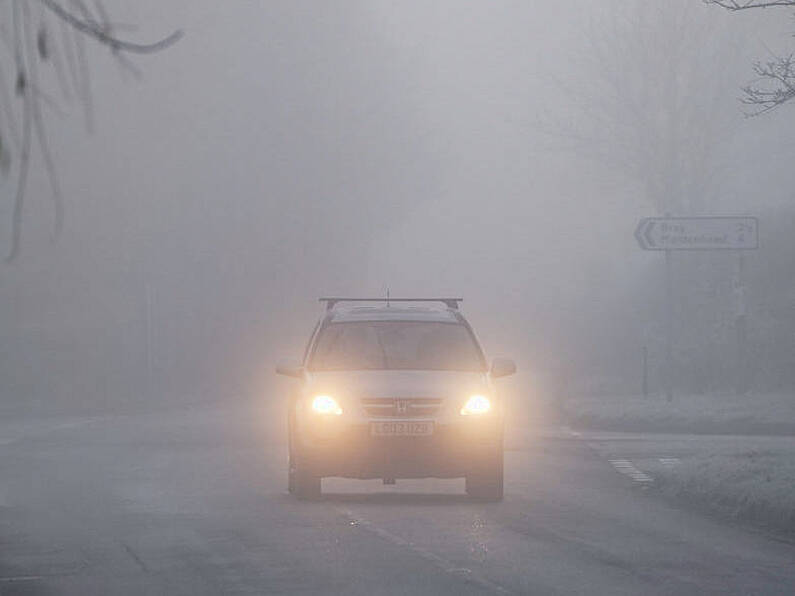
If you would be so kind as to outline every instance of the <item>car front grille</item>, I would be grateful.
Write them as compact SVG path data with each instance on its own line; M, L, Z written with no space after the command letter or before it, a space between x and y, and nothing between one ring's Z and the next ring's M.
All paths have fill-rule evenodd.
M389 397L383 398L362 398L362 405L366 414L371 417L395 417L412 418L434 416L441 410L442 398L430 398L418 397L396 398Z

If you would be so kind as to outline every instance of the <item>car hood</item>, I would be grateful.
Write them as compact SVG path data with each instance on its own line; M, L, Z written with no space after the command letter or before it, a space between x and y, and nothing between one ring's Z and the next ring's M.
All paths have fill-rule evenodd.
M358 371L313 372L308 375L307 389L314 392L325 392L342 397L448 397L488 391L489 387L487 375L482 372L393 370L366 370Z

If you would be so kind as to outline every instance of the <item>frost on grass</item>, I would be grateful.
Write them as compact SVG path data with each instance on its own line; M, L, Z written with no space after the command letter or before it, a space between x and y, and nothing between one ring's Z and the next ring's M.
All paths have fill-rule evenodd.
M743 395L700 395L678 396L671 403L659 396L644 398L640 396L604 396L568 399L564 406L566 415L571 425L580 427L622 431L680 432L728 434L758 434L795 435L795 396L789 394Z
M748 438L738 440L732 445L716 451L713 444L710 454L706 452L684 457L679 465L661 469L656 472L660 488L666 494L714 509L733 518L756 522L777 530L795 531L795 439L768 440Z

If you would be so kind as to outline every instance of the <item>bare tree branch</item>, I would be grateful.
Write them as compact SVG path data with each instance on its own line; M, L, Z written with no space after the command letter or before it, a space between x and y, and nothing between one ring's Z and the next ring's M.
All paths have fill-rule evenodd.
M574 58L564 80L557 85L568 108L564 121L549 123L545 131L556 148L586 156L619 173L638 186L638 196L649 202L658 213L700 214L706 212L719 191L718 178L728 165L726 154L721 148L730 144L739 122L729 100L722 101L733 85L729 67L741 51L724 25L690 0L658 2L636 0L602 8L586 35L587 49ZM691 101L696 92L703 101Z
M745 104L757 108L749 114L756 115L765 113L795 98L795 65L793 61L793 54L773 62L754 64L754 70L761 80L771 82L771 87L761 87L754 85L743 86L744 97L741 101Z
M7 262L13 261L19 253L21 238L22 221L25 193L29 170L32 130L31 96L28 88L25 83L25 75L17 74L17 92L21 94L23 102L22 131L22 143L20 153L20 162L17 186L12 215L12 232L11 247L7 258ZM14 26L15 61L18 73L26 73L26 68L22 36L22 30L19 4L15 2L12 7Z
M75 51L73 39L73 31L65 22L60 22L61 35L63 52L69 75L71 84L74 94L79 99L81 95L81 87L79 83L79 75L77 67L77 59L75 55Z
M747 116L757 116L768 112L792 100L795 96L795 71L792 54L784 57L777 57L773 60L764 63L758 62L753 66L760 84L750 84L742 88L744 96L741 101L744 105L751 106L751 110L747 112ZM795 7L795 0L703 0L707 4L716 5L733 12L742 10L772 8L777 7Z
M737 11L758 8L766 8L788 6L795 6L795 0L776 0L770 1L748 0L744 2L739 2L735 0L704 0L706 4L713 4L732 11Z
M61 92L62 97L69 103L72 99L72 95L66 72L66 66L59 51L53 47L51 51L51 61ZM57 43L51 33L49 29L45 29L42 23L42 30L45 31L49 41L48 43L53 46Z
M94 127L94 121L93 98L91 82L91 75L86 57L84 37L75 29L72 36L77 63L77 67L79 91L84 112L85 125L89 133L93 133Z
M3 110L7 124L6 130L9 132L12 144L16 147L20 145L20 136L17 127L12 105L11 94L6 85L5 74L0 63L0 104L2 104ZM4 137L4 145L8 144ZM7 152L8 147L4 147Z
M28 70L30 74L30 85L28 91L30 99L30 110L33 126L51 187L52 197L55 213L54 238L58 237L62 231L64 213L62 196L41 112L40 99L41 95L38 91L38 74L37 61L35 57L37 48L35 48L36 42L33 38L33 29L30 25L30 17L27 4L23 4L23 16L27 24L28 60Z
M112 36L102 27L97 23L84 21L70 13L54 0L38 0L60 18L80 32L92 37L115 50L144 54L158 52L176 43L184 35L181 30L175 31L165 38L150 44L141 44L122 40Z
M6 261L13 261L20 253L25 198L30 175L32 152L36 144L51 188L54 213L54 238L58 237L64 222L63 199L44 118L44 107L60 113L60 108L54 98L47 94L40 81L44 73L40 65L51 63L63 99L77 98L84 110L87 130L93 129L93 111L90 74L84 43L87 36L107 47L123 69L137 78L141 73L125 56L131 54L148 54L160 51L176 43L183 35L179 30L151 44L135 43L114 36L116 25L111 21L102 0L93 0L94 13L83 0L31 0L11 0L0 4L0 10L10 10L13 18L0 23L0 54L7 53L12 59L14 73L0 72L0 100L2 112L0 122L0 174L9 169L11 150L19 157L14 160L16 179L11 226L11 245ZM57 22L61 28L61 44L56 44L49 21ZM35 18L31 13L31 6L39 6ZM4 24L12 21L10 31Z

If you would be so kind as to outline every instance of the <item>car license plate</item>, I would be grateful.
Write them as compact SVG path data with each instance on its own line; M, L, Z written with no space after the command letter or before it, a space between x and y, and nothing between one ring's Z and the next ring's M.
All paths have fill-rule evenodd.
M380 421L371 423L371 436L427 436L433 434L434 424L432 421Z

